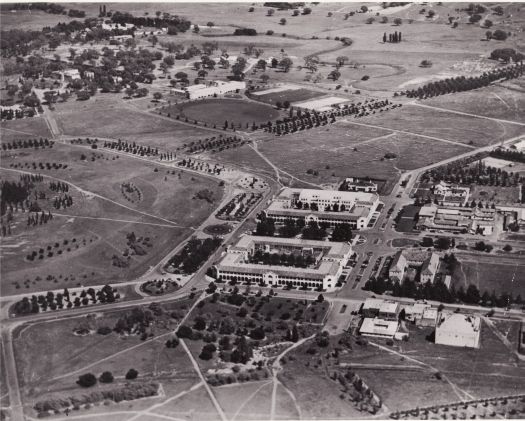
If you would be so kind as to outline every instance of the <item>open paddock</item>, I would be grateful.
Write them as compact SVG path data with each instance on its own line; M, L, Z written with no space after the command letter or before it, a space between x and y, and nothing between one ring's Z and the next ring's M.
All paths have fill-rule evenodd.
M390 130L362 125L357 125L342 121L336 124L308 130L308 136L301 132L259 143L258 149L276 166L302 180L317 184L332 183L342 178L351 177L368 177L389 180L381 193L388 194L402 171L410 170L452 157L469 150L461 145L453 145L415 136L394 133ZM394 159L386 159L385 154L395 154ZM318 175L308 173L309 169L317 171Z
M489 117L525 123L525 118L523 110L525 109L525 98L522 92L507 88L504 84L498 84L494 86L486 87L482 89L439 96L425 100L423 104L451 110L474 114Z
M514 264L506 261L501 263L495 258L488 261L480 256L479 260L467 260L460 255L456 255L461 264L461 268L453 273L453 285L458 289L461 285L466 289L468 284L475 284L481 292L486 291L490 294L494 290L496 294L505 293L512 293L515 298L519 294L525 298L525 265L518 258ZM514 282L511 281L515 274Z
M15 140L19 140L39 138L50 138L51 134L44 118L42 117L33 117L31 118L27 118L0 122L0 132L1 134L0 139L2 143L10 142Z
M422 108L416 104L407 104L401 108L386 112L377 114L359 119L358 123L373 124L386 129L403 131L420 135L435 137L436 140L428 139L433 142L449 141L473 147L481 147L495 144L519 135L523 133L523 127L521 126L468 116L431 108L426 108L426 103L422 102Z
M484 203L506 205L516 205L520 203L520 194L519 187L486 186L472 185L470 191L469 202L473 200L480 201Z

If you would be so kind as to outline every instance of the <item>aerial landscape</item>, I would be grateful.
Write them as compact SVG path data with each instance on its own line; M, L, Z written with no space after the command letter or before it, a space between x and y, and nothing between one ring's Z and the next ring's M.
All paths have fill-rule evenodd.
M0 420L235 421L389 419L524 419L525 407L525 3L511 2L309 2L142 2L0 2Z

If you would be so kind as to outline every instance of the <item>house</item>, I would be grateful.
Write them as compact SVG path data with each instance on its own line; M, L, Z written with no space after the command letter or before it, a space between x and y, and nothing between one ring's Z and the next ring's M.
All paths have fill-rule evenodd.
M438 312L437 308L433 308L429 306L423 311L422 315L417 324L420 326L427 327L435 327L436 325L439 312Z
M420 273L420 279L422 283L430 282L434 282L438 270L440 259L438 254L424 250L412 250L408 249L398 251L394 256L393 260L389 269L389 276L392 281L402 282L406 271L408 267L421 268Z
M368 318L374 318L378 316L379 314L379 310L381 306L384 302L384 300L375 298L367 298L364 303L362 309L362 311L363 317Z
M431 307L430 304L420 303L415 303L412 305L408 305L403 307L403 308L405 312L405 319L414 323L420 320L423 316L423 314L426 309Z
M377 184L368 179L363 179L351 177L345 179L344 185L347 191L373 192L377 192L378 188Z
M426 205L422 207L421 208L419 212L419 218L434 218L438 209L436 205Z
M397 332L399 327L399 323L397 320L395 321L384 320L379 318L364 318L360 327L359 332L362 335L367 336L389 338L394 338Z
M397 321L399 316L400 308L399 303L385 301L380 305L378 317L384 320L391 321Z
M442 313L438 318L435 335L435 343L438 344L461 347L479 348L480 344L481 321L480 317L457 313Z
M439 205L444 206L463 206L467 203L469 196L470 192L470 188L453 185L442 181L432 187L435 200Z

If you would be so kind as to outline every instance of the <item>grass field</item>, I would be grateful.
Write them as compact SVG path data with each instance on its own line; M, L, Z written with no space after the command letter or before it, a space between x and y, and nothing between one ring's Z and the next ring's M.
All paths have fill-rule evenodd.
M474 200L478 201L480 200L484 202L499 204L514 205L519 203L519 195L520 197L519 187L483 186L473 185L470 192L469 201Z
M493 289L497 294L505 292L507 293L512 292L513 296L520 294L523 298L525 295L525 268L522 263L517 258L515 264L505 263L498 263L497 259L473 261L471 260L465 261L462 257L458 255L458 259L461 263L461 268L453 274L453 285L457 288L461 286L465 287L471 283L476 285L480 291L487 291L491 293ZM515 273L515 279L512 284L512 279Z
M32 117L34 118L29 118L7 121L2 121L0 124L0 134L1 132L0 140L3 142L10 142L14 140L19 140L39 138L50 138L51 135L47 125L43 117Z
M265 94L263 90L259 95L253 95L252 99L274 105L278 102L282 103L286 101L292 103L306 100L319 97L323 95L322 92L320 92L302 88L298 89L285 90L278 92L273 92Z
M41 170L37 172L69 181L85 191L69 189L74 202L72 207L56 211L52 206L53 192L40 204L45 209L51 209L56 216L47 224L26 228L26 215L19 212L16 217L18 222L13 231L13 235L4 239L1 259L3 275L9 276L9 283L3 281L1 285L3 295L21 291L17 286L27 281L24 292L53 287L75 286L79 283L93 284L124 279L139 275L171 250L210 214L221 199L222 189L215 180L177 171L176 175L163 169L155 172L156 165L124 157L116 157L112 154L57 143L52 149L2 153L2 165L8 168L11 163L54 162L68 163L68 168L64 170ZM121 268L112 265L113 254L121 256L127 246L126 235L133 231L137 237L150 238L151 248L146 248L146 256L135 255L129 261L129 267ZM30 262L24 258L33 250L66 240L70 241L77 237L80 246L67 253L65 245L62 255ZM133 183L141 193L141 200L132 203L122 194L122 183ZM196 199L196 194L204 189L213 192L212 202ZM19 176L16 172L2 170L2 176L17 181ZM86 191L102 195L109 200L91 196ZM48 274L57 277L47 282ZM81 159L82 154L86 155L86 160ZM83 238L87 244L80 243ZM47 179L42 187L47 186Z
M280 116L280 112L270 106L253 101L249 101L236 99L204 99L178 105L174 105L165 110L173 115L180 112L181 118L187 117L191 122L195 120L222 128L226 120L230 123L234 123L236 127L240 124L244 130L246 124L252 125L253 121L257 124L273 120Z
M494 121L425 108L414 105L407 105L395 110L359 119L359 123L373 124L385 128L395 130L401 130L412 133L430 136L471 146L480 147L495 144L523 133L523 127Z
M31 324L21 328L14 334L14 344L20 383L23 388L44 384L62 387L73 387L79 375L84 372L83 367L89 367L84 371L97 373L107 370L112 371L115 377L123 377L129 368L135 367L142 377L152 377L176 373L181 377L192 376L191 369L181 348L171 349L166 348L164 343L167 338L142 343L138 335L120 336L113 332L107 335L101 335L94 332L84 336L75 335L74 331L79 328L95 330L103 326L114 327L118 318L127 313L121 310L97 315L92 315L58 321ZM170 332L177 320L166 316L164 321L152 328L154 336ZM183 313L191 303L187 301L179 301L170 305L171 309ZM137 353L136 351L124 352L117 357L111 358L113 354L139 344L144 348L144 352ZM55 376L61 379L54 380Z

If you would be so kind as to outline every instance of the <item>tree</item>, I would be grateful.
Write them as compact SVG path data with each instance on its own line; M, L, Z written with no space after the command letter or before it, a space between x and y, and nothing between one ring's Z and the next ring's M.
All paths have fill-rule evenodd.
M484 22L483 26L486 28L489 28L493 26L493 22L491 20L487 19Z
M492 31L486 31L485 35L488 42L493 36L493 35Z
M209 343L209 344L204 345L199 356L200 359L206 360L210 360L213 356L214 352L216 351L216 347L213 343Z
M210 29L211 28L215 26L214 22L209 21L208 23L207 21L207 25Z
M313 74L316 70L317 71L320 60L318 56L316 55L310 55L312 56L307 56L305 59L305 67Z
M284 72L288 72L293 65L293 61L288 57L284 57L279 63L279 67L281 67L282 68Z
M273 16L275 12L275 9L271 8L267 10L267 16Z
M196 317L194 322L193 329L201 331L206 329L206 323L205 319L199 316L197 317Z
M281 18L280 20L280 24L284 26L285 24L286 26L287 20L285 18Z
M177 337L182 338L187 338L191 339L193 335L193 331L191 327L184 325L183 325L179 327L176 333Z
M342 65L346 64L344 63L350 59L346 56L338 56L336 59L336 61L339 66L344 66Z
M400 18L395 18L394 21L393 21L396 26L398 26L402 25L402 19Z
M94 386L97 382L97 380L96 376L91 373L87 373L87 374L80 375L76 383L82 387L90 387Z
M372 17L370 17L366 19L365 23L367 24L371 24L376 20Z
M125 378L128 380L133 380L137 378L138 376L138 371L132 368L131 369L130 368L126 374Z
M505 252L509 252L512 251L512 246L508 244L504 246L503 249Z
M319 294L317 298L317 302L321 303L325 301L323 300L325 300L323 295L321 294Z
M162 93L160 92L156 92L153 94L154 100L158 102L162 97Z
M493 36L493 38L499 41L503 41L507 39L507 33L503 31L498 29L499 30L494 31Z
M303 15L307 15L311 14L312 9L307 7L305 8L304 8L302 13Z
M299 340L299 335L297 327L297 325L294 325L292 329L291 340L291 341L295 343L296 342Z
M338 70L332 70L328 76L328 78L334 79L332 80L336 81L340 78L341 74Z
M106 371L102 373L99 379L100 382L103 383L112 383L114 379L114 378L111 372L107 371Z
M267 74L262 74L260 78L262 82L266 84L270 78L271 77Z
M362 13L364 13L368 12L368 7L363 5L362 7L361 5L361 9L360 7Z

